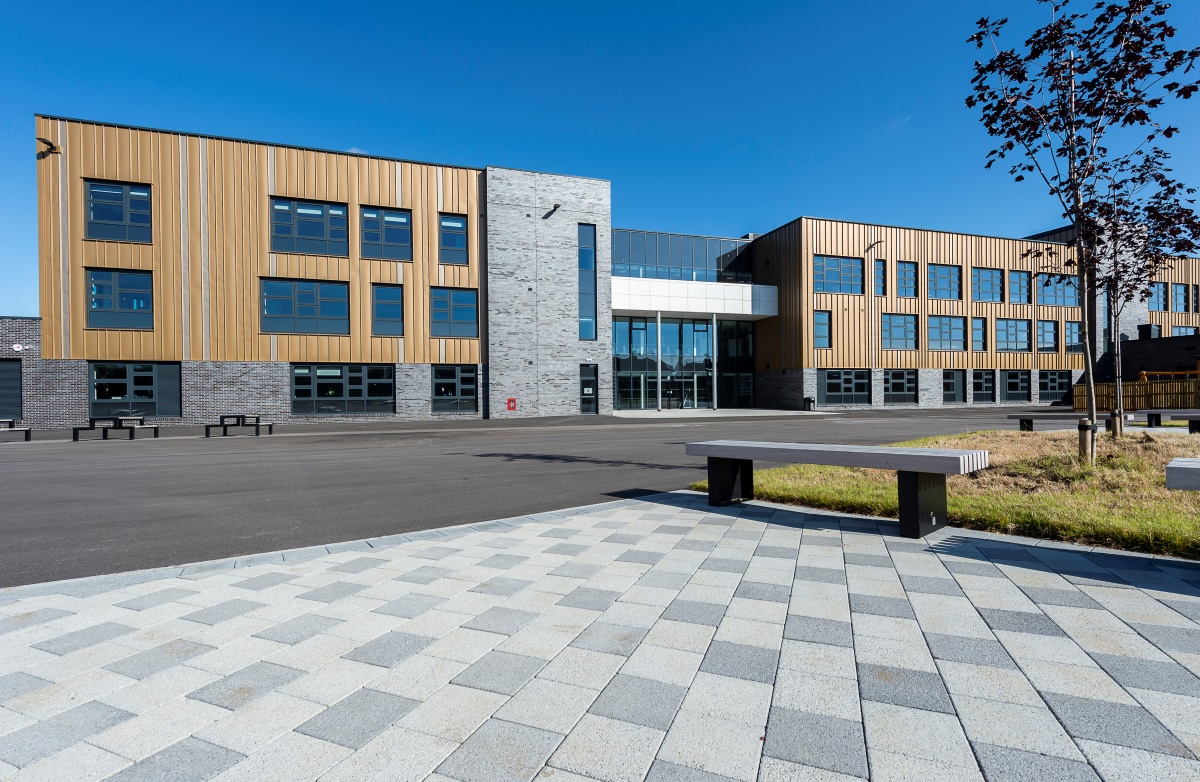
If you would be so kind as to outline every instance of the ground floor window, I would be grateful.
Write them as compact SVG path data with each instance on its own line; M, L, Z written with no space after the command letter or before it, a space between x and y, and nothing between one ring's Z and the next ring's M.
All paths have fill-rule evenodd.
M754 406L754 372L726 372L718 368L718 392L717 405L722 408L750 408Z
M22 365L19 359L0 360L0 419L9 419L18 420L22 418Z
M661 377L661 396L663 409L680 409L711 408L713 380L711 371L663 371ZM619 371L614 372L614 403L617 409L657 409L659 397L659 375L657 370L643 371ZM618 359L615 364L622 364Z
M870 370L820 370L818 374L818 404L871 404L871 385Z
M91 417L120 416L177 417L181 415L180 364L95 362L89 364L90 412Z
M580 414L598 414L598 364L580 364Z
M884 404L917 404L917 371L910 369L884 369Z
M966 399L965 392L965 370L943 370L943 403L965 403Z
M354 365L292 364L291 400L292 413L298 415L377 414L392 414L395 410L395 396L394 365Z
M1001 392L1001 401L1023 401L1027 402L1031 400L1030 389L1030 372L1026 370L1002 370L1000 374Z
M432 411L437 412L447 412L468 413L477 411L477 367L473 365L434 365L432 369Z
M1039 388L1040 402L1051 402L1070 401L1070 396L1072 392L1072 374L1070 370L1040 370L1039 375Z
M973 403L993 403L996 401L995 396L995 376L993 370L972 370L973 396Z

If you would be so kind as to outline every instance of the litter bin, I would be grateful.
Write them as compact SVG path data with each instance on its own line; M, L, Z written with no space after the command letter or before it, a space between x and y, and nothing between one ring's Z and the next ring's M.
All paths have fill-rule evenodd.
M815 402L816 400L812 397L804 397L802 404L802 411L813 411L815 408Z

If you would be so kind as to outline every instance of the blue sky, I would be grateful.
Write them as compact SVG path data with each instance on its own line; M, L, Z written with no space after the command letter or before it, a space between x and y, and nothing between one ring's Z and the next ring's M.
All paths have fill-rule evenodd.
M497 165L600 177L612 180L614 226L735 236L767 231L802 214L999 235L1024 235L1059 225L1057 210L1038 185L1014 185L1003 172L982 169L989 138L963 104L976 51L964 42L978 17L991 13L1034 19L1034 0L808 0L788 3L345 4L324 2L168 4L0 3L0 236L0 314L37 314L34 112L464 165ZM1171 112L1186 133L1175 147L1177 175L1200 184L1200 99ZM1172 8L1181 46L1200 43L1200 2Z

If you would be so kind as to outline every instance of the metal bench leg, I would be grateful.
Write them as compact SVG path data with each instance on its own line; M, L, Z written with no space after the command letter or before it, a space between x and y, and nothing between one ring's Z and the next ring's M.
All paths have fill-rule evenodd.
M1161 415L1155 414L1147 414L1147 428L1152 428L1150 427L1156 428L1161 426Z
M708 501L710 506L723 506L740 499L753 499L753 461L712 457L708 457Z
M25 431L24 436L25 442L32 442L32 428Z
M1031 419L1020 419L1019 424L1019 431L1026 431L1030 432L1034 431L1033 420Z
M922 538L947 524L947 499L946 476L941 474L933 474L904 471L898 471L898 492L901 536L908 538Z
M1105 430L1112 433L1114 424L1113 425L1113 420L1111 417L1105 420Z
M1188 430L1189 434L1200 434L1200 420L1193 419L1188 421Z

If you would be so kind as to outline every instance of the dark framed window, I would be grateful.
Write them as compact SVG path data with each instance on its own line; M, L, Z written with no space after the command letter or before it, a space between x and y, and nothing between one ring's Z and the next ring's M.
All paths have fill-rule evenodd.
M871 383L870 370L818 370L818 404L858 404L869 405L871 401Z
M814 259L814 290L817 292L855 294L863 294L863 259L816 255Z
M814 311L813 317L814 321L813 333L814 339L814 348L819 349L831 348L831 311Z
M750 253L746 252L749 241L714 238L690 235L664 234L613 228L611 235L612 276L697 281L750 283L754 279Z
M957 300L962 298L961 269L957 266L937 264L929 264L927 269L928 299L944 299Z
M154 329L152 273L145 272L87 269L88 298L87 327L97 329L127 329L150 330Z
M972 271L972 300L979 302L1003 302L1003 271L999 269L974 267Z
M579 336L580 340L597 340L597 282L596 261L597 243L596 226L589 224L578 224L578 314Z
M395 413L395 382L393 365L340 364L292 364L291 403L292 413L298 415L380 414Z
M598 364L580 364L580 414L598 414L599 401L598 386Z
M409 261L413 260L412 247L412 217L410 211L369 207L361 207L360 212L361 242L361 254L362 258L402 261Z
M1070 370L1039 370L1039 396L1041 402L1059 402L1068 401L1072 391L1072 374Z
M263 333L293 333L343 335L350 333L349 307L349 288L347 283L261 278L261 309L260 326Z
M1171 326L1171 336L1185 336L1200 334L1200 327L1190 326Z
M1038 320L1038 327L1037 335L1038 345L1038 352L1045 352L1049 353L1058 352L1058 321Z
M433 365L432 370L432 411L437 412L468 413L477 412L477 367L473 365Z
M22 419L22 363L20 359L0 359L0 418L11 419L15 421Z
M993 370L972 370L973 398L973 403L995 403L995 376Z
M90 417L114 416L179 417L181 413L180 364L91 362L89 366L90 394Z
M1014 319L996 319L996 331L995 338L996 350L1006 352L1031 352L1031 324L1030 320Z
M1084 353L1084 348L1082 334L1082 322L1067 321L1065 324L1065 350L1069 353Z
M875 275L874 286L876 296L886 296L887 292L887 265L886 260L878 259L874 262Z
M915 315L893 314L882 314L882 349L913 350L917 349L917 324Z
M985 351L988 349L987 328L987 318L972 318L972 350L977 351Z
M1148 308L1151 311L1166 311L1167 303L1167 283L1163 282L1150 283L1149 291Z
M1196 313L1200 313L1200 284L1194 284L1192 287L1192 312Z
M930 316L928 320L928 349L943 351L966 351L965 318L949 316Z
M439 214L439 263L445 264L468 265L467 220L466 216L446 214Z
M918 268L918 264L914 262L909 262L897 261L896 285L897 295L904 298L916 298L918 295L918 283L917 278Z
M85 180L86 216L85 238L89 239L152 243L152 220L151 189L149 185L131 184Z
M1056 274L1048 274L1044 273L1038 275L1038 304L1048 306L1080 306L1080 299L1076 279L1072 276Z
M401 285L383 284L372 284L372 334L378 336L404 336L403 299L403 289Z
M1027 402L1031 400L1030 387L1030 370L1000 370L1001 401L1022 401Z
M1189 285L1185 284L1173 284L1171 287L1171 308L1172 312L1181 313L1185 313L1189 311Z
M478 295L476 290L443 288L431 288L431 337L451 337L474 338L478 337Z
M966 370L943 370L943 403L960 404L966 402Z
M884 369L884 404L915 404L918 398L917 385L917 371L913 369Z
M345 256L349 256L348 227L348 208L346 204L309 201L271 197L272 228L271 251L275 252Z
M1031 273L1027 271L1018 271L1014 270L1009 272L1009 303L1018 304L1031 304Z

